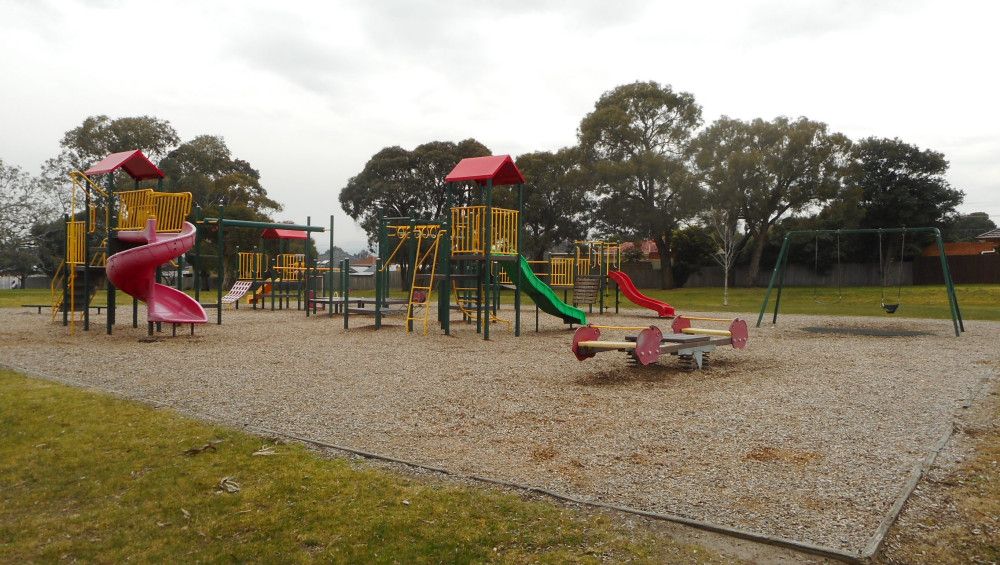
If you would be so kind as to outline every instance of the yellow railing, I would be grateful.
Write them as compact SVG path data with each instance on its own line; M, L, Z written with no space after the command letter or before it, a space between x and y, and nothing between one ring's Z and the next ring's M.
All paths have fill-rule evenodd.
M302 274L305 269L305 258L304 254L299 254L285 253L277 256L275 266L278 277L286 281L298 281Z
M122 231L136 231L144 229L147 219L154 216L155 210L152 200L153 190L149 189L141 189L139 190L125 191L116 193L119 203L118 221L116 229Z
M470 206L452 208L452 254L459 255L463 254L484 255L486 250L485 241L485 226L486 206ZM492 235L491 254L496 255L517 255L519 218L517 210L498 208L492 208Z
M148 218L157 218L157 232L175 233L181 231L184 221L190 213L192 205L192 196L190 192L168 193L156 192L151 189L139 189L141 190L124 191L116 193L120 204L117 227L121 231L132 231L144 229Z
M154 192L152 199L157 220L157 232L180 232L187 217L191 213L192 201L192 194L188 192L168 193Z
M86 261L85 250L85 222L80 220L71 220L66 223L67 236L66 243L66 263L72 265L83 265Z
M265 254L257 252L238 252L239 270L239 279L243 280L260 279L266 269L267 263Z
M574 258L570 257L551 257L549 266L550 278L549 283L551 287L572 287L574 283Z

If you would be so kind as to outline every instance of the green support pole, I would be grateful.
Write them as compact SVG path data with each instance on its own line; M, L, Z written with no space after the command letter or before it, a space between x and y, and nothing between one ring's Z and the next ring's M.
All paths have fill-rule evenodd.
M951 313L956 337L960 336L962 331L964 331L964 324L961 319L960 312L954 287L945 253L943 241L939 230L935 229L934 234L936 242L938 248L944 282L946 286L946 290L949 300L949 305Z
M385 296L382 287L381 277L384 276L381 271L384 264L381 257L377 257L375 263L375 329L377 330L381 328L382 315L382 304L385 300Z
M222 296L223 298L222 288L224 281L224 222L222 221L224 217L224 206L221 199L218 206L218 234L217 249L218 259L217 266L218 270L217 275L217 295L216 299L217 321L217 325L222 325Z
M334 216L332 213L329 218L330 222L329 233L328 269L327 273L330 277L328 286L326 282L328 280L324 276L324 293L327 297L329 301L327 307L329 311L329 317L332 317L333 309L332 273L333 265L334 231Z
M69 214L64 214L64 218L65 234L63 240L65 246L64 261L63 293L62 310L63 326L68 326L69 322L70 294L69 287L70 274L75 267L68 262L70 250L69 249L69 226L70 218Z
M196 301L200 303L200 298L202 270L200 249L201 232L204 225L201 221L203 216L200 206L195 205L194 214L195 236L193 250L192 275L192 280L194 288L194 297Z
M760 309L756 327L760 327L761 323L769 301L772 290L779 276L779 272L782 268L782 264L787 253L790 239L790 235L786 235L784 239L780 252L773 271ZM777 309L774 314L777 315Z
M105 239L106 243L105 252L106 257L111 257L113 248L112 245L112 239L115 235L112 225L114 224L116 217L116 211L114 205L113 178L113 173L109 173L106 182L106 190L108 194L106 205L108 210L107 221L105 227ZM105 276L107 290L106 295L107 308L106 309L106 334L111 335L113 331L113 327L116 321L116 289L107 276Z
M315 304L314 296L310 296L312 278L310 250L310 244L312 240L311 232L306 232L307 238L304 242L305 275L304 288L306 318L310 317L311 303ZM311 216L307 216L306 226L311 225Z
M341 273L342 277L343 314L344 316L344 330L349 329L349 306L350 276L350 260L346 258L342 261Z
M412 300L413 290L412 286L415 280L418 268L417 261L417 255L418 251L416 246L411 244L414 242L416 221L415 217L409 220L410 238L408 245L410 249L409 258L410 271L409 276L409 294ZM413 304L407 304L407 332L413 332L413 323L411 310Z
M776 324L776 322L780 308L781 298L782 298L784 282L787 269L788 254L786 254L781 264L780 276L779 274L777 293L775 300L775 307L772 319L772 324Z
M518 205L516 259L515 277L514 304L515 313L514 326L514 336L518 338L521 334L521 291L523 283L523 279L520 267L523 246L522 242L523 238L523 184L518 184Z
M485 220L484 247L484 268L483 268L485 279L488 289L487 296L492 298L493 292L493 286L494 279L492 271L492 245L493 241L492 234L492 199L493 183L492 179L488 179L485 188L485 212L486 216ZM483 320L483 340L489 340L490 334L490 328L491 316L488 311Z
M439 299L443 311L440 315L445 335L450 335L450 319L451 315L450 300L451 292L453 284L452 275L452 269L451 250L452 246L451 235L451 211L452 207L451 192L453 187L453 183L446 183L445 190L445 204L444 208L445 220L443 225L444 233L444 280L442 281Z

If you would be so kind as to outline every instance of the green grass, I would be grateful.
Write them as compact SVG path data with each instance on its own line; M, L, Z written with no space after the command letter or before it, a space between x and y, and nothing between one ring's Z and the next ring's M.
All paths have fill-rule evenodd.
M843 289L842 298L838 301L836 289L824 289L818 296L813 288L789 287L783 290L780 313L837 316L888 316L881 308L881 287L853 287ZM763 288L731 288L729 292L729 307L722 306L722 288L683 288L669 291L643 290L647 295L671 303L679 311L726 311L757 315L765 292ZM895 317L947 319L951 317L944 286L913 286L903 288L899 300L900 306ZM964 320L1000 320L1000 285L956 285L956 293ZM886 302L896 302L895 290L886 289ZM776 293L772 292L769 312L773 310Z
M201 423L177 414L0 370L0 560L8 562L85 561L89 562L296 561L412 563L419 562L594 562L604 559L649 562L723 562L699 547L676 544L639 527L626 528L604 515L582 513L557 505L493 491L411 478L340 459L326 459L296 444L276 444L235 430ZM222 492L217 486L227 476L240 485L239 493ZM253 456L265 444L273 448L275 455ZM209 444L215 447L193 455L184 451Z
M814 288L788 287L782 293L781 312L791 314L810 314L830 316L887 316L880 307L881 291L880 287L857 287L845 288L839 301L835 289L825 289L818 296ZM668 291L643 289L644 293L654 298L668 302L680 311L724 311L756 316L758 312L765 292L764 288L731 288L729 292L729 306L722 306L722 288L684 288ZM897 317L917 318L950 319L950 313L944 286L913 286L902 289ZM956 292L964 320L1000 320L1000 285L956 285ZM49 290L0 290L0 307L17 307L24 303L49 303ZM104 293L99 292L95 297L94 305L105 305ZM394 290L389 293L394 298L408 298L407 292ZM215 292L202 292L203 301L214 302ZM886 289L887 302L896 302L895 290ZM373 296L373 291L355 291L350 296ZM502 299L506 305L512 302L511 293L505 290ZM118 299L120 305L130 301L130 297L119 292ZM624 308L633 307L623 296L619 299ZM525 305L533 305L529 296L521 295ZM769 311L773 309L776 293L772 293ZM613 306L613 295L608 299L608 304Z

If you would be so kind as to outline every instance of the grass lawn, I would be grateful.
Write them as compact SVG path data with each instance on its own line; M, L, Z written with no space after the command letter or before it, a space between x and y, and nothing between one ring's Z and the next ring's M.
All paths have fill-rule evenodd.
M880 308L881 292L880 287L853 287L844 289L839 300L835 289L828 289L817 295L813 288L788 287L782 293L781 313L835 316L889 316ZM722 288L683 288L669 291L646 289L642 291L651 297L671 303L679 312L692 311L724 311L740 313L755 320L765 292L764 288L731 288L729 292L729 306L722 306ZM903 288L899 300L901 306L897 312L897 317L949 319L950 313L944 286L914 286ZM964 320L1000 320L1000 285L963 285L955 287ZM0 307L18 307L23 304L49 303L50 291L42 289L0 290ZM202 302L215 302L215 292L202 292ZM131 297L119 292L117 300L119 304L131 304ZM94 305L106 304L104 292L95 294ZM393 289L389 294L394 298L408 298L408 293ZM504 290L502 298L504 304L512 303L512 293ZM896 302L896 294L886 289L886 302ZM350 296L373 296L373 291L355 291ZM634 307L622 295L620 299L622 307ZM769 312L773 310L776 293L772 293ZM530 297L521 295L525 305L532 305ZM614 299L612 294L607 303L612 306ZM556 295L562 296L561 289Z
M327 459L295 444L276 444L232 429L204 424L174 413L0 370L0 560L8 562L95 561L99 562L292 561L416 563L421 562L595 562L600 560L685 563L724 562L704 549L674 543L641 527L626 528L607 517L495 491L412 478L341 459Z

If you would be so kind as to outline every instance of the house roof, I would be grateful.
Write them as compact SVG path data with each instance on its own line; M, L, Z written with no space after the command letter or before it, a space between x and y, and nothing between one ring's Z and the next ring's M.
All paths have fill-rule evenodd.
M990 252L997 248L997 243L986 241L979 242L948 242L944 244L945 256L960 256L979 255L985 252ZM938 256L938 250L936 244L931 244L923 249L922 256Z
M135 149L111 154L89 168L84 173L89 176L107 174L122 169L135 180L144 180L165 177L164 173L155 165L139 150Z
M525 179L509 154L462 159L446 177L445 182L475 181L482 186L489 180L493 180L493 186L525 183Z
M977 236L976 239L983 240L1000 240L1000 227L986 232Z
M285 239L304 240L308 238L306 231L272 228L268 228L263 231L262 238L267 239Z

